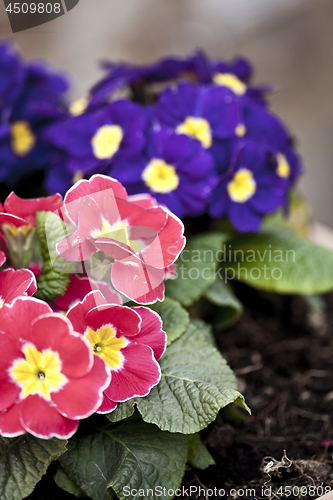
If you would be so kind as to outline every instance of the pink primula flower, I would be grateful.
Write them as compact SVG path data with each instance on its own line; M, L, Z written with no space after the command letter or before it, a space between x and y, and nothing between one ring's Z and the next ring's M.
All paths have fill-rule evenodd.
M74 331L70 321L63 316L54 313L46 303L30 297L20 297L15 300L11 306L5 304L0 310L0 406L0 434L6 437L14 437L28 432L39 438L49 439L53 437L64 439L73 435L78 426L78 420L88 417L99 408L103 399L103 392L110 382L110 374L102 360L93 354L87 339Z
M185 245L184 228L182 222L164 207L160 205L149 195L128 196L126 190L117 180L101 175L94 175L91 179L80 181L67 192L64 201L64 219L70 221L74 227L74 233L60 242L57 246L58 253L65 259L78 262L87 260L97 251L102 251L112 259L111 281L116 290L139 303L151 303L164 298L164 289L165 269L172 265Z
M161 375L159 365L156 361L163 355L166 345L166 334L162 329L161 318L153 311L144 307L127 307L118 305L108 304L99 291L93 291L86 296L84 300L73 307L67 312L67 317L72 323L75 331L79 332L88 340L95 355L103 359L111 373L111 382L104 392L103 403L97 412L102 413L108 413L115 409L118 402L123 402L136 396L142 397L148 394L153 386L157 385ZM94 306L102 301L104 305Z
M37 289L37 285L36 281L35 276L32 271L25 269L16 270L11 268L9 268L0 272L0 309L5 303L10 304L16 298L20 296L30 296L34 294ZM1 331L1 324L0 329Z

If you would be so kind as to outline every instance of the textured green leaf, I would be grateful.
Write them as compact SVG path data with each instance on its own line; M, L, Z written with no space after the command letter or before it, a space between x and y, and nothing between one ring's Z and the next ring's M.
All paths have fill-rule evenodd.
M60 218L60 217L52 212L41 211L36 213L37 232L39 241L40 251L42 256L43 262L42 276L38 280L38 288L35 297L45 300L53 300L58 296L64 294L68 286L70 279L70 273L75 272L76 267L76 263L67 261L58 255L56 248L56 244L62 240L68 234L66 226Z
M59 466L56 473L54 478L58 486L58 487L71 494L78 498L87 498L87 495L83 492L81 488L76 485L69 477L60 466Z
M211 465L215 465L215 461L201 440L200 433L188 435L187 434L188 457L188 461L193 467L201 469L206 469Z
M60 459L61 465L74 482L80 486L93 500L106 500L108 492L114 490L119 498L131 500L142 498L150 499L161 498L154 489L159 486L169 489L176 489L181 482L185 468L187 449L185 436L163 432L156 427L138 420L125 422L116 425L112 424L99 430L93 430L89 433L81 436L75 435L68 444L68 451ZM140 488L146 492L142 496L139 492ZM171 498L167 494L162 498ZM147 493L148 488L154 491ZM132 491L137 489L137 495Z
M235 278L245 282L254 287L268 291L287 294L291 293L306 294L324 293L333 289L333 252L302 239L292 232L276 231L269 230L258 234L249 234L240 236L234 239L227 254L229 260L225 265L229 269L228 274L234 274Z
M224 328L233 324L238 320L242 313L243 307L241 303L234 294L230 286L226 284L218 277L215 282L205 291L204 297L212 303L220 307L219 311L214 319L214 326L217 328Z
M183 334L187 327L189 323L189 315L187 311L176 301L166 297L163 302L157 302L149 307L161 316L163 323L163 328L167 335L167 344L169 345Z
M166 282L166 295L171 298L178 301L183 305L187 307L191 305L201 297L210 285L214 284L216 271L218 270L217 265L217 260L222 256L222 244L228 239L226 235L219 233L210 233L201 235L188 239L186 247L177 261L177 278Z
M131 413L135 404L146 422L153 423L163 430L188 434L192 434L204 428L215 419L220 409L233 402L246 407L242 396L237 390L236 378L224 359L213 345L210 334L209 327L202 322L196 321L195 324L191 322L186 332L172 344L167 349L160 361L162 375L160 383L152 389L149 395L144 398L135 398L125 403L124 412ZM114 419L111 412L109 419Z
M19 437L11 439L0 437L0 496L1 500L21 500L30 494L43 475L45 474L49 464L65 452L67 441L55 439L47 440L38 439L28 434Z

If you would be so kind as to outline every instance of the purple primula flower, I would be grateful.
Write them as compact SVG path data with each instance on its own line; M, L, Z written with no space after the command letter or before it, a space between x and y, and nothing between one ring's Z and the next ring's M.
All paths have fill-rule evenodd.
M148 65L140 65L104 63L102 68L109 73L98 84L93 87L90 93L89 109L93 108L108 100L113 93L120 88L127 87L134 85L140 82L144 83L163 82L172 80L186 74L203 83L209 83L211 80L211 70L209 62L205 55L202 51L197 51L186 58L169 57Z
M236 96L229 89L212 85L198 86L182 81L176 88L167 88L161 95L158 103L154 109L155 118L159 121L174 129L179 134L184 134L199 141L205 149L213 155L218 169L219 162L226 163L225 140L242 136L244 127L240 104Z
M250 141L245 143L235 152L230 171L227 175L221 177L220 182L214 191L210 205L210 214L215 218L227 217L235 228L241 232L257 232L260 228L262 217L266 214L275 211L286 202L286 187L282 180L274 173L268 154L259 150L256 144Z
M130 194L136 194L144 192L149 193L160 203L165 205L175 214L179 217L200 215L205 211L208 198L217 181L214 171L213 160L210 154L206 152L199 142L191 139L184 135L180 135L165 127L156 125L148 131L148 139L145 154L134 161L120 161L116 168L111 170L110 174L121 182Z
M145 118L142 108L138 105L125 100L119 100L106 105L97 110L84 113L78 116L72 116L65 120L58 123L46 130L45 135L50 143L59 150L59 157L48 174L47 184L50 188L53 181L60 187L63 178L65 181L62 186L61 193L67 188L68 181L73 183L87 175L106 172L109 168L116 166L119 161L133 158L142 151L145 140L143 132L145 122Z
M52 72L46 67L40 63L25 64L16 57L9 46L0 46L0 80L2 71L6 75L8 86L14 85L12 92L5 92L5 106L0 115L2 119L0 138L0 181L15 185L26 174L46 167L52 159L52 149L45 142L42 134L44 127L61 118L66 109L63 100L63 95L69 85L62 76ZM7 87L2 80L3 88Z

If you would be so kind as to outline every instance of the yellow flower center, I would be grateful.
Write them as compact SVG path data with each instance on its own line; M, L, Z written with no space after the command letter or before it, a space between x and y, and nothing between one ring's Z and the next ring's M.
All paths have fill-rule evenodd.
M235 135L239 137L243 137L246 134L247 130L245 125L243 124L238 124L235 129Z
M76 116L78 116L82 114L86 111L89 101L87 98L81 98L72 102L69 108L71 115Z
M144 249L146 245L141 239L133 240L130 239L130 227L123 221L119 221L111 225L108 221L103 218L102 221L102 230L96 230L91 232L91 236L94 238L104 237L105 238L109 238L125 244L131 248L134 252L138 253Z
M201 142L204 148L210 148L212 144L212 135L210 125L208 121L203 118L191 117L187 117L182 124L178 125L175 131L180 134L184 134L197 139Z
M123 132L120 126L116 125L104 125L99 128L91 140L94 156L98 159L111 159L114 155L119 149L120 144L123 138Z
M94 353L100 356L109 366L112 370L116 370L122 367L124 359L124 355L120 352L129 342L123 337L117 338L115 329L110 325L106 325L95 331L88 327L87 332L84 334L90 343Z
M23 350L26 359L20 359L15 361L10 371L12 379L20 386L22 390L20 396L22 400L28 396L37 394L49 401L51 400L51 392L59 391L66 383L67 379L61 372L61 362L57 353L49 349L40 352L31 344L26 344Z
M235 94L240 96L246 93L247 87L245 83L240 80L237 76L231 73L217 73L213 76L213 80L216 85L223 86L228 88L234 92Z
M276 171L277 175L283 178L287 178L290 176L291 170L290 166L286 158L282 153L278 153L277 156L277 167Z
M257 186L255 181L253 177L253 173L249 170L244 168L237 171L234 176L232 180L228 183L227 188L228 193L232 201L240 203L244 203L252 197L256 191Z
M17 156L22 157L27 156L36 144L36 136L32 131L30 125L27 121L15 121L11 126L10 132L11 134L11 146L13 151Z
M160 159L152 159L142 172L142 177L146 185L154 192L163 193L167 193L173 191L178 188L179 182L179 178L177 174L174 166L167 164L164 160Z

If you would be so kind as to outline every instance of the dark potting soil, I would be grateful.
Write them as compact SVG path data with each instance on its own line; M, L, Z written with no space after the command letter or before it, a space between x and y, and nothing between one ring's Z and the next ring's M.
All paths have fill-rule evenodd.
M324 440L333 440L333 294L323 298L325 310L311 306L301 297L285 297L262 293L238 284L236 292L245 306L244 314L238 323L225 331L215 333L217 346L239 378L240 388L252 413L251 417L234 405L222 411L216 422L202 433L202 437L216 464L205 470L187 468L178 499L211 499L222 498L226 500L243 498L260 500L290 498L314 499L333 488L333 447L323 445ZM52 479L58 465L54 463L28 499L33 500L68 500L76 498L59 489Z

